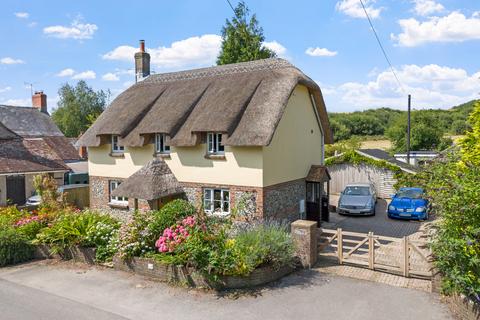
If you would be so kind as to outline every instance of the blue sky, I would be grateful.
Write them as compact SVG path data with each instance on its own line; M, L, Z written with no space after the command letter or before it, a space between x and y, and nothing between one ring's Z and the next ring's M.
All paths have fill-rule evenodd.
M376 43L358 0L299 0L293 1L251 0L246 2L252 12L256 13L266 37L266 45L291 62L321 85L329 112L351 111L380 107L405 108L407 92L412 94L414 108L446 108L480 97L480 0L364 0L376 28L402 83L403 90L398 86ZM220 30L226 19L233 15L226 0L130 1L24 1L3 0L0 6L0 104L30 105L30 90L24 83L34 83L34 90L43 90L48 95L49 109L56 107L58 87L65 82L73 84L82 78L95 89L110 89L114 97L133 83L133 55L140 39L146 39L147 49L152 54L152 70L159 73L214 65L220 44Z

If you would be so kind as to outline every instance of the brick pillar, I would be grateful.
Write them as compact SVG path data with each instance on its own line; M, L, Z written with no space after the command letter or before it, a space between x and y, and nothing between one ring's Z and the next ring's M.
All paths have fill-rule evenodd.
M295 246L296 254L300 259L301 263L304 268L310 268L314 266L317 260L318 256L317 224L318 223L314 221L298 220L291 224L291 233Z

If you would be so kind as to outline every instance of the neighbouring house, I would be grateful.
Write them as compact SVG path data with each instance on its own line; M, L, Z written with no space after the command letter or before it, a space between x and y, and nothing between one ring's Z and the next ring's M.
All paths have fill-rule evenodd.
M325 143L332 143L332 136L323 98L319 86L290 63L281 59L270 59L170 73L149 75L149 56L142 41L140 52L135 54L137 79L142 79L119 95L79 140L78 145L88 147L91 191L90 201L93 208L106 210L125 218L132 209L156 209L173 198L184 197L208 213L226 215L238 208L263 218L296 219L308 209L320 206L308 206L310 202L319 204L320 199L327 191L328 174L323 166Z
M380 198L390 198L395 192L394 186L397 182L396 175L400 173L411 174L415 174L418 169L413 166L398 160L385 151L380 149L361 149L359 150L351 151L326 159L326 163L331 177L331 185L330 189L332 194L340 194L344 189L347 184L356 183L371 182L375 186L377 194Z
M28 197L34 194L33 177L39 174L49 174L54 177L58 185L64 185L64 175L71 170L68 166L69 163L75 163L82 160L70 139L66 138L53 122L47 111L47 96L42 92L36 92L32 99L32 107L23 107L0 105L0 206L11 204L23 205Z
M433 151L411 151L409 155L409 161L406 153L402 153L394 154L394 158L402 162L412 164L410 165L417 166L423 165L430 162L431 162L437 158L439 156L439 152Z

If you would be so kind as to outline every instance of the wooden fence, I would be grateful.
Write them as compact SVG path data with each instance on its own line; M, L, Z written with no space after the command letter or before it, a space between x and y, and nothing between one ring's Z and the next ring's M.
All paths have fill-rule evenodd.
M328 256L336 258L339 264L347 264L400 275L407 277L432 278L433 274L432 272L431 253L427 241L422 239L414 239L410 237L397 238L384 236L374 235L373 231L367 234L363 233L350 232L340 229L334 230L321 228L319 231L318 248L321 256Z

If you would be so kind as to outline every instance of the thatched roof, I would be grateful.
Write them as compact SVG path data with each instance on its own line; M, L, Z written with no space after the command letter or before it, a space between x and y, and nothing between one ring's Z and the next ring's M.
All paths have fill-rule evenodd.
M119 196L147 200L152 200L159 199L166 196L182 193L183 191L179 183L165 162L161 159L155 158L120 184L119 187L112 192L112 196Z
M102 137L113 134L121 135L120 144L133 147L143 145L149 141L148 137L154 133L166 133L171 139L170 144L176 146L190 146L197 144L198 133L207 132L221 132L225 134L224 144L234 146L264 146L268 145L282 116L290 96L298 84L305 85L313 95L322 126L325 132L325 140L328 144L333 141L323 98L320 89L316 83L287 61L280 59L267 59L256 61L171 73L152 75L145 80L134 85L119 95L77 143L81 146L99 146L102 142Z
M318 182L320 183L331 180L331 177L328 171L327 167L320 165L312 165L306 178L306 181L311 182Z

